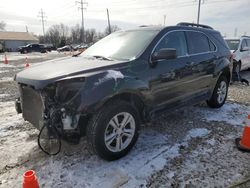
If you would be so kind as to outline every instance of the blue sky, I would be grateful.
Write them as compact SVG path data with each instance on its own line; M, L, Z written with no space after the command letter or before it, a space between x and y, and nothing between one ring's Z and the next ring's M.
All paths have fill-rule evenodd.
M121 29L126 29L142 25L162 25L164 15L166 15L166 25L174 25L179 22L185 21L190 22L196 22L197 18L197 10L198 0L100 0L89 0L84 13L86 28L95 28L99 31L102 31L107 26L106 13L106 8L109 8L110 14L111 24L117 24ZM81 23L81 14L77 7L78 7L74 0L42 0L38 1L30 0L9 0L7 1L3 1L0 5L0 20L5 21L7 25L6 29L16 31L26 31L25 26L28 26L29 31L38 34L42 34L42 27L37 14L42 7L47 16L45 26L46 29L53 24L63 23L69 26L73 26ZM250 0L204 0L204 2L201 6L201 23L210 25L229 37L233 37L235 28L238 30L237 34L242 36L245 32L250 36Z

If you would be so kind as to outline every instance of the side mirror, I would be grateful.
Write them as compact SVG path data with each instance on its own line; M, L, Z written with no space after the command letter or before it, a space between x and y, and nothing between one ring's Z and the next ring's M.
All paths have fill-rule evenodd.
M250 51L250 47L244 46L246 47L241 48L240 52L241 50L242 52L245 51Z
M176 49L172 48L164 48L160 49L157 53L156 51L152 56L152 61L162 60L166 59L164 60L176 59L177 57Z

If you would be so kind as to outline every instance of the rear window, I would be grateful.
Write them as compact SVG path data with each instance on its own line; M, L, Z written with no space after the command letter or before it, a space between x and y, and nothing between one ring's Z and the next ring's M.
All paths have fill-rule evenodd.
M247 41L247 46L250 47L250 39L245 40Z
M210 46L209 41L207 37L207 36L202 33L198 32L187 32L188 44L189 53L192 54L196 54L200 53L209 52L210 50ZM213 46L212 47L213 49Z
M230 50L237 50L240 42L240 40L226 40L228 47L229 45Z

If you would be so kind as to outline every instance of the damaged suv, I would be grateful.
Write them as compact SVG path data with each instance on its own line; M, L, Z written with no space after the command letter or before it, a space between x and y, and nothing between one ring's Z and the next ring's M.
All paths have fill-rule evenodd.
M132 30L120 31L113 33L96 43L81 54L52 60L26 69L16 75L15 79L20 89L20 96L16 102L17 111L22 113L24 119L28 121L41 131L46 128L49 138L53 139L57 138L77 142L82 136L87 135L88 146L94 153L107 160L114 160L120 158L128 153L136 142L141 124L149 121L161 112L178 108L182 106L207 101L208 106L215 108L221 107L226 100L231 74L230 52L220 33L208 26L188 23L181 23L176 26L162 27L142 27Z

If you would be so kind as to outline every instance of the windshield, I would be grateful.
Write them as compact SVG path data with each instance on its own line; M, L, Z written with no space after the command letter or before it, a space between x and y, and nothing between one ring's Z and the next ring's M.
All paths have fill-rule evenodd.
M106 58L121 60L129 60L133 59L139 55L149 44L153 39L159 31L155 30L138 30L136 31L121 31L113 33L102 39L90 47L80 55L83 56L104 57Z
M237 50L240 42L240 40L226 40L227 43L231 51L232 50Z

